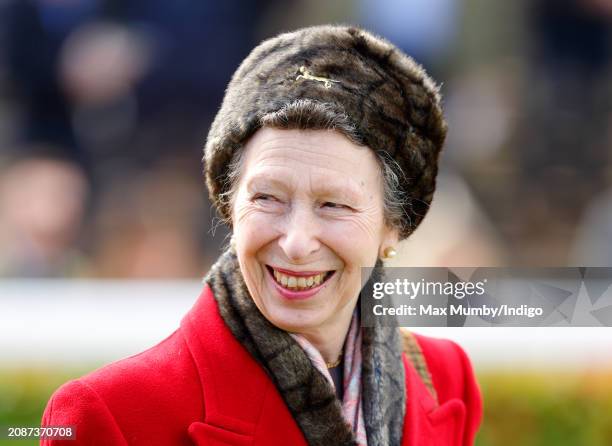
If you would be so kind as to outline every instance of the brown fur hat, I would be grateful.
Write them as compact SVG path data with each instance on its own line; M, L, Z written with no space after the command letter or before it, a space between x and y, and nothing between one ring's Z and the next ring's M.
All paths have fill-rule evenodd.
M231 212L228 202L222 198L231 186L228 175L228 168L235 154L258 129L264 125L263 118L301 100L321 103L349 121L354 130L352 139L397 162L401 170L400 187L406 198L403 208L404 218L399 222L400 238L410 235L426 214L434 192L439 154L446 136L446 124L443 117L438 89L434 82L416 62L387 41L359 28L327 25L307 28L283 34L263 42L253 50L236 71L227 88L224 100L209 132L204 155L206 179L211 199L222 217L229 220ZM301 128L308 128L308 123L303 122Z

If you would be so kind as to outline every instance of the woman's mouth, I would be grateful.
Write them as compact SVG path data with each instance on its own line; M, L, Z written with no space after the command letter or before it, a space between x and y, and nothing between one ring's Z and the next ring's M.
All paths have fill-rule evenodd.
M308 297L313 294L326 282L331 278L335 271L305 271L299 272L276 268L266 265L266 268L269 272L274 282L280 290L288 292L290 294L282 293L289 297Z

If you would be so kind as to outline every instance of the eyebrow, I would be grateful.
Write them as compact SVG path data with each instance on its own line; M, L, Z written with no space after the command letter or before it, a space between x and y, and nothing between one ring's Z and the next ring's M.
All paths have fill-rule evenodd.
M265 188L268 186L286 191L290 190L291 188L287 183L278 179L278 178L268 174L257 174L248 179L246 186L247 190L251 192L253 188Z

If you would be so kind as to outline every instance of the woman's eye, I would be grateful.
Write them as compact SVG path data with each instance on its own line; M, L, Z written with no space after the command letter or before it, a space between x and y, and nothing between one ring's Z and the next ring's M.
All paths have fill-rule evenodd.
M323 207L338 209L348 208L348 206L339 203L331 202L324 202L323 205Z
M254 201L277 201L275 197L271 195L265 194L257 194L251 199Z

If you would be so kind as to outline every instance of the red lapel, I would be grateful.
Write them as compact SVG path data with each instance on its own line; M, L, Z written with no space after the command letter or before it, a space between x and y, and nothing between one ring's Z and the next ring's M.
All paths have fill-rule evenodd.
M207 285L193 309L183 319L181 327L199 373L205 408L204 422L196 422L191 425L189 431L196 444L209 445L212 439L231 444L282 446L289 444L306 446L305 439L271 380L262 368L235 338L221 317L211 290Z
M404 422L402 446L451 446L463 444L463 429L465 417L465 404L459 399L452 399L445 402L440 406L436 402L414 368L404 354L404 363L406 374L407 407Z

